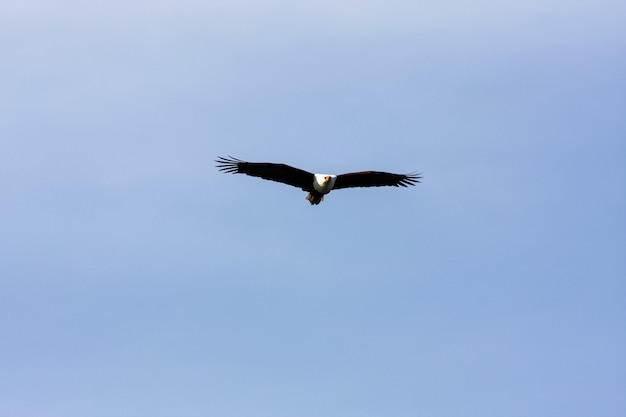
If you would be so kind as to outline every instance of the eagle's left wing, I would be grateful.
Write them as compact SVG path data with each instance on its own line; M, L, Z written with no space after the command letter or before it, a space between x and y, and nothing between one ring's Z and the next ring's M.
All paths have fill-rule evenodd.
M413 186L420 182L421 174L417 174L413 173L404 175L405 174L398 174L374 171L365 171L361 172L349 173L346 174L338 175L335 183L333 189L349 188L354 187L365 187L388 186L402 187Z

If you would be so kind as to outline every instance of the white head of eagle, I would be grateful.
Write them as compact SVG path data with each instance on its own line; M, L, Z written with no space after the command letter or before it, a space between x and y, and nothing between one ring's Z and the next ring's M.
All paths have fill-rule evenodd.
M216 160L219 170L228 173L235 173L244 174L287 184L309 192L306 198L312 205L316 205L323 201L324 195L335 189L358 187L370 187L387 186L402 187L413 186L420 182L421 174L412 173L408 174L396 174L378 171L364 171L338 175L324 174L315 174L283 164L269 163L255 163L247 162L231 157L227 158L220 157Z

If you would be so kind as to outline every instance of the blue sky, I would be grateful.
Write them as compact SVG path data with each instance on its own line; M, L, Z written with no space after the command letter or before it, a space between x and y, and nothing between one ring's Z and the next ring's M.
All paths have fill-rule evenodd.
M452 416L623 416L626 412L626 221L626 4L617 1L557 2L262 1L201 2L197 1L5 1L0 6L0 331L0 415L23 416ZM253 178L221 174L212 166L217 155L288 163L313 172L339 173L367 169L424 173L423 183L412 189L359 189L331 192L320 206L310 207L301 190Z

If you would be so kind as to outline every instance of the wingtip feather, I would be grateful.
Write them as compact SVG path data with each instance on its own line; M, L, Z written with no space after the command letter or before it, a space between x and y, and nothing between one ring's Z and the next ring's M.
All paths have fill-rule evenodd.
M217 163L216 167L221 171L225 173L239 173L239 164L245 161L240 160L229 155L228 158L218 156L215 162Z

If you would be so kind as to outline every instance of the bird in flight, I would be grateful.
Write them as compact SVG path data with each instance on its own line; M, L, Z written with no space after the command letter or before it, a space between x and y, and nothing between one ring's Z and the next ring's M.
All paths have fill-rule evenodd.
M323 201L325 195L332 190L357 187L400 186L404 187L413 186L420 182L421 174L411 173L406 175L375 171L368 171L349 173L339 175L325 174L314 174L285 164L271 163L246 162L232 157L227 158L219 157L215 161L219 170L226 173L244 174L290 185L299 188L309 193L306 198L312 205L316 205Z

